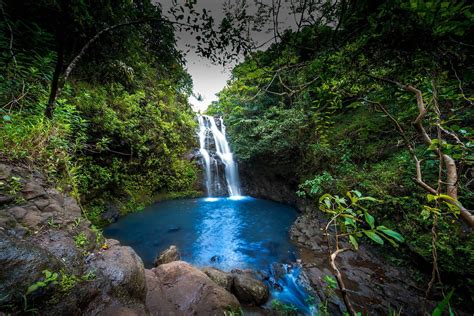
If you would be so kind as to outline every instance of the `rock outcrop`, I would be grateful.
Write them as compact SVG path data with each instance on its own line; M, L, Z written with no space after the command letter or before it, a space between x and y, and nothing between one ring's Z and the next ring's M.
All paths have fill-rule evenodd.
M400 267L395 267L375 254L376 249L372 250L368 246L360 245L359 250L355 252L347 251L338 256L337 264L345 279L346 286L350 291L349 296L355 308L363 314L378 315L385 315L387 311L391 309L414 315L423 314L424 290L424 285L417 284L409 271ZM290 232L292 239L296 241L302 249L302 259L304 276L315 291L320 300L328 302L328 308L331 314L340 315L346 309L338 293L325 291L327 285L323 278L327 275L333 275L328 262L328 256L325 239L322 233L320 220L315 215L304 215L297 219ZM437 303L428 301L427 306L428 310L432 310Z
M104 239L98 231L93 229L89 221L82 216L80 207L75 200L51 187L40 174L21 168L0 164L0 271L0 312L17 314L25 313L29 310L38 310L40 314L50 315L77 314L95 315L118 311L139 315L145 315L146 285L142 261L131 248L122 246L117 241ZM45 278L50 274L50 279Z
M180 260L180 254L176 246L175 245L171 245L170 247L160 253L154 261L154 267L164 264Z
M215 283L203 272L182 261L174 261L146 271L146 279L148 290L146 301L148 309L151 315L223 315L225 311L235 310L239 309L240 305L237 299L230 293Z

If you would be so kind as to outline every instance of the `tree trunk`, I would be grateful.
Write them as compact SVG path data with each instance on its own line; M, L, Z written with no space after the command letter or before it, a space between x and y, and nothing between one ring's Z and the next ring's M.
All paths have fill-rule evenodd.
M120 27L130 25L136 24L140 24L151 20L150 18L134 21L116 24L105 28L100 31L90 39L88 41L81 49L79 52L72 60L65 69L64 74L62 74L62 71L64 59L64 46L62 41L60 39L58 46L58 56L52 82L51 85L50 94L45 114L46 117L51 119L53 115L55 104L56 99L59 95L64 85L68 79L71 73L79 61L84 55L90 46L96 41L104 34L113 30Z
M57 50L57 57L55 69L52 80L49 97L47 105L45 112L45 116L50 119L53 117L54 108L55 104L56 98L58 94L59 83L63 67L64 59L64 46L62 42L63 41L59 41L57 45L58 45Z

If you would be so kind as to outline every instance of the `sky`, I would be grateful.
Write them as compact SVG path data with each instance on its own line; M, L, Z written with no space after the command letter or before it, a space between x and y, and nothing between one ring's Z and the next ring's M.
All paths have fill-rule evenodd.
M225 67L221 65L212 63L207 59L200 56L192 49L185 55L187 72L192 76L194 89L194 95L202 95L202 101L197 100L194 96L189 97L189 101L195 111L204 111L211 102L218 99L216 94L223 89L230 78L232 68L236 63L231 63ZM208 10L218 24L221 20L223 16L222 6L224 1L208 0L197 0L195 7L196 11L200 11L204 8ZM193 36L184 32L177 32L177 41L178 47L183 51L187 51L189 44L193 45L194 41ZM258 42L263 43L271 39L272 35L264 32L254 32L251 37ZM280 21L283 27L291 27L292 21L287 10L282 10ZM172 0L160 1L164 12L168 11L172 4ZM249 1L250 8L249 13L255 7L252 0ZM271 3L271 0L265 1Z

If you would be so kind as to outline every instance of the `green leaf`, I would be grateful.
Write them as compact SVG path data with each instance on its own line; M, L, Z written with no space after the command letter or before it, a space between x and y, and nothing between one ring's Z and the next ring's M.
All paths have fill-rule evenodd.
M393 238L399 242L403 242L404 241L404 237L400 234L399 233L389 229L387 227L383 226L379 226L378 225L377 230L381 231L385 234Z
M372 229L374 228L374 223L375 221L373 216L366 212L365 213L365 219L368 224L369 224Z
M383 246L384 242L380 236L378 236L375 232L371 231L367 231L363 230L364 234L375 242Z
M359 248L358 243L356 238L354 236L350 235L349 234L349 239L351 243L357 251Z
M11 121L11 117L8 115L4 115L3 118L4 121Z
M448 294L436 307L433 311L432 314L432 316L442 316L443 312L448 304L450 300L452 295L453 295L454 289L452 289Z
M361 198L362 197L362 193L360 191L356 190L352 190L352 191L357 197Z
M335 289L337 288L337 283L336 279L332 276L328 275L325 275L323 278L323 280L327 283L328 287Z

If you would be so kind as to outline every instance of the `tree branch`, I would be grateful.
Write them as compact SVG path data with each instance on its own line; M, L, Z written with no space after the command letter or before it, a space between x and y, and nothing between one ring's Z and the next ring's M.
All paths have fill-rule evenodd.
M446 168L446 174L447 184L446 193L452 199L442 199L446 202L457 206L460 210L461 218L472 228L474 228L474 215L461 204L458 200L457 186L458 176L455 160L447 154L443 153L437 148L436 152L444 163ZM366 75L377 80L393 84L406 91L415 94L419 114L412 124L424 143L428 147L432 145L432 140L424 128L423 121L427 112L421 91L418 89L410 85L405 85L390 79L376 77L366 73ZM422 181L421 174L421 161L415 158L417 173L416 182L427 191L436 195L437 191ZM413 150L408 147L409 151ZM398 121L396 125L399 126Z

